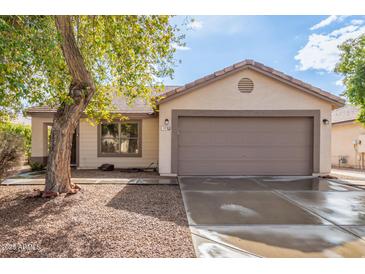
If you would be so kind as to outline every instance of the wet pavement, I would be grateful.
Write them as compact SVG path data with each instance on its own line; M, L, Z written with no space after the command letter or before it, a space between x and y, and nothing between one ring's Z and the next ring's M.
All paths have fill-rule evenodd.
M224 224L230 225L253 224L328 224L325 220L309 213L277 195L273 192L267 191L232 191L228 192L224 191L185 191L184 195L189 223L193 225L209 225Z
M258 256L245 252L235 248L230 247L229 245L218 243L217 241L209 240L208 238L202 237L197 233L193 233L192 236L194 247L197 257L202 258L254 258L258 257Z
M294 201L304 208L306 208L329 221L338 225L365 225L365 191L352 191L350 192L306 192L284 193L289 199Z
M325 179L306 177L210 177L180 177L179 181L193 239L195 250L198 257L365 257L365 191L359 188Z

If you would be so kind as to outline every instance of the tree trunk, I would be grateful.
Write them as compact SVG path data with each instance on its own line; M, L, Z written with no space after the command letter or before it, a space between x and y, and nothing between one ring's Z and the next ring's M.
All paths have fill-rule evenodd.
M47 170L45 186L43 197L48 197L57 195L60 193L75 193L79 189L76 185L71 183L71 174L70 161L71 155L72 137L82 114L92 97L95 91L94 83L90 74L87 70L82 56L75 39L72 23L71 16L55 16L55 21L57 29L61 37L61 48L71 76L72 80L69 91L69 96L74 99L72 104L67 104L63 103L58 109L54 117L51 133L51 142L47 165Z
M75 192L75 186L71 184L71 176L70 161L71 155L72 137L78 122L78 117L67 112L63 112L61 113L57 112L53 120L53 124L51 132L50 151L48 156L46 182L44 196L53 196L59 193L71 193Z

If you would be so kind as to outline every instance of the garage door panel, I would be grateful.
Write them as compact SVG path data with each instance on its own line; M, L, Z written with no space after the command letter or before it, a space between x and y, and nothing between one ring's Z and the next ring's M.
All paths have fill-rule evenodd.
M217 132L224 131L249 132L249 131L262 133L266 132L270 132L275 128L278 132L282 131L286 131L289 129L293 132L300 132L304 133L312 126L307 122L305 126L303 122L301 127L298 127L298 119L304 119L296 117L277 117L279 118L271 117L184 117L180 120L179 118L179 129L188 132L196 132L197 130L203 132ZM270 119L270 123L268 126L268 119ZM286 119L283 124L282 119Z
M275 145L297 145L298 143L310 146L312 145L312 140L307 137L306 133L300 132L291 132L290 136L287 132L276 132L274 135L273 132L267 132L263 133L257 132L244 132L246 131L238 132L227 132L229 131L221 132L198 132L194 133L181 131L179 141L180 146L204 146L208 144L213 145L228 145L226 144L235 145L259 145L264 146L268 144Z
M178 174L183 175L308 175L312 173L313 153L313 119L309 117L232 117L180 117L178 121Z
M288 161L282 161L282 162L266 160L260 161L244 161L228 160L223 162L215 160L201 162L185 161L181 161L181 169L186 171L185 175L301 175L305 174L310 167L307 161L292 160ZM290 166L290 169L289 169L285 166Z
M194 161L219 158L221 160L235 160L239 161L247 159L252 160L265 160L269 159L274 160L295 160L299 159L301 160L310 161L310 156L305 152L313 148L310 146L277 146L273 147L268 145L264 146L239 146L233 145L231 146L182 146L179 150L179 156L180 160L189 160ZM260 154L257 153L257 149L260 149Z

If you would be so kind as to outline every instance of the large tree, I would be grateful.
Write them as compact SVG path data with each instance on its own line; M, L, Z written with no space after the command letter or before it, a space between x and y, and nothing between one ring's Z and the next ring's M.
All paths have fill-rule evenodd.
M175 45L180 45L182 37L175 26L171 25L169 16L0 16L0 120L16 115L28 105L47 105L57 109L54 116L48 160L44 196L51 196L60 193L75 193L78 187L71 182L70 164L72 137L82 113L86 113L90 121L97 122L103 119L111 120L115 118L112 114L113 107L112 100L113 96L124 96L131 105L138 97L151 104L155 103L153 93L163 87L159 79L172 75L173 70Z
M345 84L346 88L344 95L348 98L349 102L360 107L360 111L358 119L361 123L365 124L365 34L355 39L351 39L345 42L339 47L341 51L341 57L336 67L336 72L340 73L344 76L343 83Z

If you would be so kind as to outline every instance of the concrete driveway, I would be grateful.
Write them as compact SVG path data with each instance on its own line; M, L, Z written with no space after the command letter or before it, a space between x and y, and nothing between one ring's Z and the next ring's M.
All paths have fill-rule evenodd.
M365 257L365 191L359 188L323 179L307 177L180 177L179 181L182 194L197 257Z

